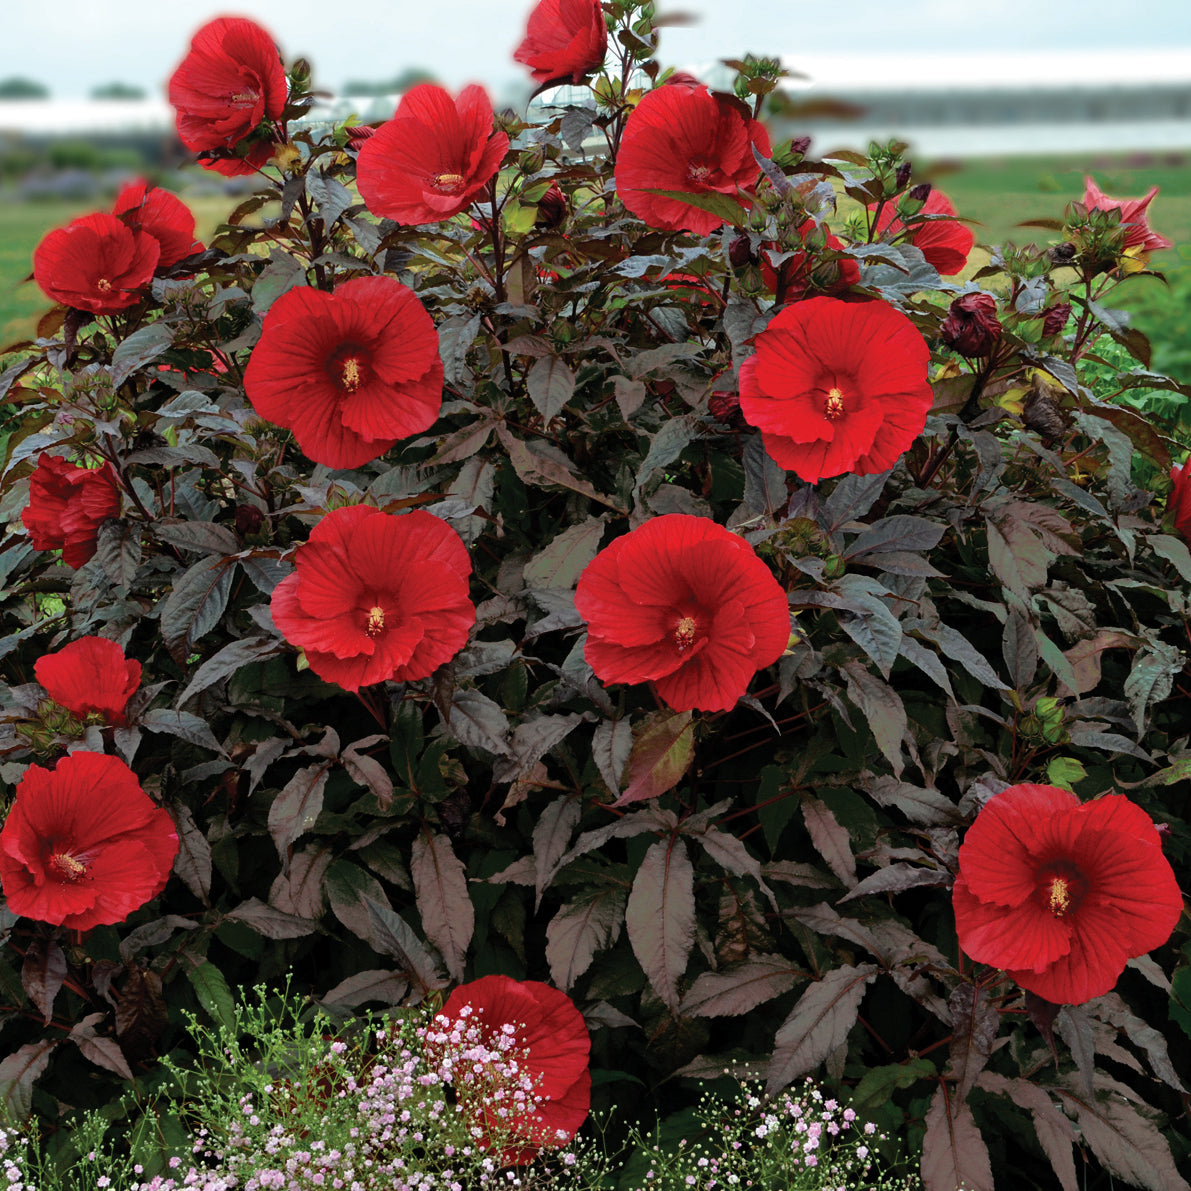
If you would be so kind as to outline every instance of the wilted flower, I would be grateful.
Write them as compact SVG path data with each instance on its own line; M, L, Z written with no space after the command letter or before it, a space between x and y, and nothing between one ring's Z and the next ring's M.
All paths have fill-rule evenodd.
M115 312L139 303L158 263L161 249L157 239L143 231L133 230L114 214L94 213L75 220L66 226L49 232L36 247L33 254L33 278L47 296L70 307L98 314Z
M569 211L566 197L557 182L552 182L549 188L538 202L535 223L535 227L549 229L554 229L560 227L566 219Z
M139 661L127 658L118 643L95 636L85 636L52 653L39 658L34 665L35 676L52 700L80 720L92 715L99 715L105 723L120 726L125 723L125 707L140 683L142 668Z
M539 84L566 79L578 85L586 74L602 66L607 50L608 33L600 0L541 0L530 15L525 38L514 53L515 60L530 67L533 79Z
M952 302L947 317L940 326L940 335L944 343L965 357L973 358L989 356L1002 337L1002 327L997 317L997 301L988 293L971 293L963 295Z
M1044 311L1043 315L1042 336L1050 337L1061 333L1065 328L1071 313L1071 304L1066 302L1057 302Z
M30 478L29 504L22 514L22 521L35 548L41 550L62 549L64 562L77 569L96 553L99 526L106 518L119 516L121 500L115 471L108 462L98 469L75 466L62 458L44 452L39 455L36 469Z

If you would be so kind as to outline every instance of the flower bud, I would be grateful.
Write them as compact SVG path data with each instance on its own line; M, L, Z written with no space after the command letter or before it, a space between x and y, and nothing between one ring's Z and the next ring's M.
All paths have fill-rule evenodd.
M1002 336L1002 328L996 314L996 301L991 295L984 293L972 293L961 296L952 302L948 316L939 328L942 341L963 356L970 358L985 357L991 353Z
M740 407L739 395L735 390L715 389L710 394L708 405L709 414L721 424L737 429L744 428L745 422Z
M567 217L569 210L566 196L555 181L538 202L537 216L535 220L535 227L553 229L560 227Z
M929 197L933 188L931 183L925 182L912 188L909 192L908 197L913 201L921 203L925 203Z
M758 259L752 248L750 237L746 234L742 234L733 240L729 246L729 259L734 268L740 269L750 264L756 264Z
M263 521L263 514L260 509L253 505L247 504L238 504L235 509L234 522L237 534L244 538L259 532Z
M1072 242L1064 242L1050 248L1047 254L1053 265L1060 266L1070 264L1074 259L1077 253L1077 247Z
M1064 302L1059 302L1046 309L1043 314L1042 333L1044 337L1050 337L1061 333L1066 325L1071 313L1071 304Z
M809 135L792 138L790 147L792 153L798 156L804 156L810 147L812 139Z
M896 174L896 188L899 190L903 189L908 183L910 179L912 171L912 164L909 162L904 162L899 165Z

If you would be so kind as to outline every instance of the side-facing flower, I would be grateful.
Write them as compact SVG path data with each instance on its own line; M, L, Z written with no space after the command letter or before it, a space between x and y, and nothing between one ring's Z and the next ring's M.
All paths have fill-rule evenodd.
M952 203L941 191L932 188L920 210L923 215L951 217L934 219L915 225L906 236L907 241L922 251L925 258L942 276L955 275L963 271L975 240L973 232L964 224L953 218L957 213ZM885 204L877 220L876 233L881 234L891 229L896 239L906 232L905 226L898 216L895 205Z
M124 711L129 699L140 683L142 667L139 661L127 658L117 642L95 636L85 636L67 645L57 652L40 657L34 664L35 676L52 700L79 719L98 714L106 724L121 726L125 723Z
M526 35L514 54L515 60L530 67L533 79L539 83L568 79L578 85L585 75L602 65L607 51L608 33L600 0L541 0L530 14Z
M1111 991L1128 961L1166 942L1182 912L1183 901L1173 870L1162 852L1159 834L1148 814L1123 796L1113 794L1082 804L1075 794L1046 785L1020 784L997 794L982 808L961 845L953 900L959 945L971 959L1001 968L1022 987L1055 1004L1079 1004Z
M107 462L97 469L75 466L63 458L42 452L30 480L29 504L22 514L22 521L35 548L41 550L62 549L64 562L77 569L95 555L99 525L107 518L119 516L121 501L115 470Z
M999 342L1002 335L1002 327L997 315L996 299L988 293L968 293L952 301L947 317L940 326L940 336L946 345L968 358L983 357L989 355Z
M1126 251L1132 249L1143 256L1151 251L1172 248L1173 242L1149 228L1146 210L1153 199L1160 191L1155 185L1142 198L1128 199L1113 198L1103 193L1091 177L1086 175L1083 203L1089 210L1120 210L1122 226L1126 228L1124 244Z
M905 315L882 302L853 303L830 297L815 297L783 308L756 339L756 351L740 368L741 409L747 422L761 430L766 450L774 461L809 482L849 472L866 475L890 469L921 432L934 397L927 376L930 352L920 333Z
M365 505L335 509L320 520L295 556L296 570L275 587L271 604L273 619L288 642L304 650L311 669L322 678L351 691L389 679L405 682L426 677L464 648L476 615L468 591L471 562L461 538L444 521L422 510L396 516Z
M157 241L160 247L158 268L168 268L191 255L202 251L203 245L194 238L195 217L188 207L172 193L147 183L141 178L124 184L117 196L112 213L134 232L144 232Z
M750 196L760 172L752 148L768 157L770 149L769 137L761 123L748 117L731 97L713 94L704 87L670 83L647 93L634 108L627 121L615 168L616 190L625 207L652 227L665 230L688 230L704 236L724 224L725 218L679 198L667 197L654 191L682 192L694 196L721 194L751 206Z
M467 86L454 100L444 88L431 84L418 84L401 97L394 116L361 145L357 165L357 181L363 200L372 213L411 226L447 219L466 210L496 174L508 148L508 135L493 130L494 113L486 92L477 85Z
M790 620L787 597L769 570L746 541L710 520L683 514L670 514L655 518L611 543L594 558L579 578L574 604L589 627L584 655L598 677L606 683L654 681L659 696L675 710L729 710L744 695L754 674L779 659L790 638Z
M90 752L78 752L61 758L52 770L30 765L17 787L15 800L0 832L0 880L10 911L36 920L77 930L121 922L165 888L179 845L172 818L143 792L133 771L120 759Z
M381 456L401 439L428 429L436 421L441 405L444 371L439 354L438 336L431 317L413 291L391 277L379 276L350 279L331 294L302 286L285 292L269 309L245 374L245 391L259 415L293 431L304 454L313 461L333 467L353 467Z
M238 17L220 17L199 28L192 40L190 51L176 69L168 84L169 101L176 109L178 136L188 148L199 153L201 165L227 176L250 173L264 165L273 154L272 137L261 124L281 118L287 98L287 76L272 36L253 21Z
M1168 499L1167 509L1173 516L1176 530L1186 539L1191 541L1191 473L1187 469L1187 463L1172 467L1169 474L1172 486Z
M160 247L157 240L145 232L131 229L114 214L95 213L76 219L66 226L49 232L36 247L33 254L33 272L36 283L47 296L70 307L98 314L117 312L140 301L159 261Z

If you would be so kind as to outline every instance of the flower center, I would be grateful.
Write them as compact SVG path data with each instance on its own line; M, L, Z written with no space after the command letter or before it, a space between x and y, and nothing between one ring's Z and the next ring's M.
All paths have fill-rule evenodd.
M105 278L100 278L96 284L97 289L102 293L110 293L113 288L111 281Z
M705 184L712 172L711 167L704 163L691 161L688 164L686 175L689 182L697 184Z
M1048 903L1049 908L1055 917L1062 917L1070 907L1071 901L1068 883L1063 877L1054 877L1050 884Z
M353 357L349 357L343 361L341 376L342 387L349 393L354 393L360 386L362 382L361 370L358 360Z
M1043 907L1057 919L1076 913L1089 889L1089 882L1081 870L1069 860L1057 859L1046 864L1038 874L1038 891Z
M375 605L369 610L365 630L370 637L377 637L382 631L385 624L385 616L383 608L378 605Z
M464 180L462 175L451 173L442 173L434 177L432 185L435 189L446 193L456 193L462 188Z
M50 857L50 867L59 878L70 883L76 883L84 878L88 867L81 861L67 853L53 853Z
M825 402L824 411L824 416L833 422L843 416L845 409L842 391L837 387L832 387L828 392Z
M678 621L674 631L674 637L680 653L688 649L694 644L697 628L697 623L693 617L685 616Z
M234 94L230 97L232 104L238 107L254 107L259 99L259 94L251 91Z

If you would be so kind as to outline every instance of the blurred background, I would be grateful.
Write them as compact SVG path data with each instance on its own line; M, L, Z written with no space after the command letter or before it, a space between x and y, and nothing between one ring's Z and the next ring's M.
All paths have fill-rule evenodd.
M1112 196L1137 196L1158 184L1149 222L1177 245L1151 262L1171 277L1168 299L1148 298L1157 283L1137 286L1138 309L1161 304L1173 350L1191 363L1191 4L1186 0L922 0L913 6L862 0L840 7L787 0L659 0L658 11L688 14L691 22L664 30L658 57L719 87L729 86L732 74L718 59L751 53L781 57L789 70L784 109L769 120L775 138L810 134L814 156L895 136L909 142L916 177L937 180L987 244L1048 234L1014 226L1025 219L1061 216L1066 203L1081 198L1087 172ZM199 236L208 236L227 209L228 191L252 186L252 179L225 179L192 166L175 136L164 86L198 26L216 15L245 14L270 29L287 60L309 58L317 87L329 94L323 117L386 118L403 89L428 78L453 88L481 81L499 106L523 108L530 94L525 70L512 60L533 0L358 0L338 5L319 0L237 0L180 5L152 0L5 0L0 59L0 345L29 333L46 300L26 278L31 250L45 232L86 211L105 208L123 179L141 174L183 195L199 215ZM1179 367L1169 355L1154 366Z

